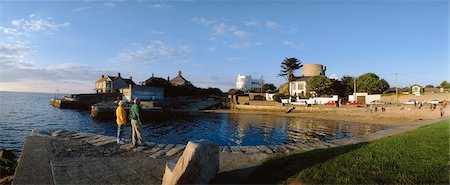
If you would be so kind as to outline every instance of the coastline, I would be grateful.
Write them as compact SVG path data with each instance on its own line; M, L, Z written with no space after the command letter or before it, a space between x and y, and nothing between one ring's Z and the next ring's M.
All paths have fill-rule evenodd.
M433 111L428 108L419 109L407 107L401 111L399 107L388 107L386 112L381 112L369 113L367 110L369 109L360 108L363 110L357 111L340 111L344 109L336 108L335 107L335 111L319 112L321 111L313 112L293 112L289 113L272 111L254 110L221 109L213 110L204 110L200 112L209 113L222 113L243 114L264 115L283 116L301 118L308 118L325 119L339 121L355 122L362 123L375 124L379 124L393 126L403 126L426 120L436 120L441 118L439 114L439 108ZM450 113L450 108L448 105L445 110L446 114L443 115L447 118Z

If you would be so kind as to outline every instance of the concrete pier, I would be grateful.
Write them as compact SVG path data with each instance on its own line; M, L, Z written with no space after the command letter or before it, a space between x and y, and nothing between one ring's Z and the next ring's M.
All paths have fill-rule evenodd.
M179 157L184 149L185 145L179 144L147 143L148 146L134 147L128 142L122 145L117 144L114 137L79 132L75 132L59 129L38 132L34 131L32 135L27 137L20 157L13 184L160 184L163 177L165 162ZM230 184L242 183L246 177L255 167L259 165L270 155L276 153L299 153L317 149L336 147L370 141L416 129L417 127L433 123L439 120L427 120L401 127L397 127L369 134L363 137L346 138L324 142L319 141L303 143L299 142L280 145L262 146L220 146L220 171L213 183L225 183ZM448 117L440 120L449 119Z

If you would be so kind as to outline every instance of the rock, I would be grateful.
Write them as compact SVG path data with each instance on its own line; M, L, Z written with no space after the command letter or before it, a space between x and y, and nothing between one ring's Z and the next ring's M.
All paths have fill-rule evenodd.
M31 134L31 136L35 135L40 136L46 136L50 135L50 133L46 131L40 130L36 128L34 128L31 132L30 136Z
M210 141L206 140L197 140L195 141L190 141L187 145L183 153L177 161L176 163L173 161L169 161L166 165L165 172L163 178L162 185L189 184L207 184L210 180L214 178L219 169L219 146Z
M14 179L14 175L9 175L11 176L7 176L5 177L0 179L0 184L8 184L12 183L13 179Z
M14 160L17 156L12 152L8 150L4 149L0 149L0 158L8 159L10 160Z

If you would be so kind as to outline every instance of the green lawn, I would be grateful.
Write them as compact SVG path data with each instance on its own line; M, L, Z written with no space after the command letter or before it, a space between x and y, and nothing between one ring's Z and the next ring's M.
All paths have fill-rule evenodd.
M284 155L277 155L273 156L251 174L248 183L271 183L306 184L366 184L370 183L405 184L420 184L424 183L429 184L449 184L449 159L450 155L449 148L449 120L418 128L413 131L395 136L385 138L368 143L364 143L336 148L317 150L300 154Z

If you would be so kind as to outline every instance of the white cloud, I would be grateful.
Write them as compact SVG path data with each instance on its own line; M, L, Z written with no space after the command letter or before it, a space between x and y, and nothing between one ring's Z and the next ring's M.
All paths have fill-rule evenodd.
M253 21L248 21L244 22L245 25L249 27L256 27L262 25L257 21L251 20Z
M161 41L151 41L150 44L143 46L137 45L125 51L118 53L112 60L112 62L117 63L136 63L140 64L145 63L149 63L163 61L179 59L185 58L188 53L190 53L192 47L187 45L175 45L167 44Z
M17 42L13 43L0 43L0 90L27 91L54 92L55 89L60 89L64 92L72 92L77 91L92 92L92 87L95 80L102 74L112 73L109 71L96 69L89 66L71 63L66 63L53 66L39 66L25 59L33 52L31 46L24 42Z
M282 41L282 42L284 46L298 50L302 49L304 48L304 44L302 43L298 44L293 41L286 40Z
M164 33L165 32L152 30L151 32L152 34L163 35Z
M328 78L337 80L338 78L337 74L331 74L331 76L330 74Z
M196 86L204 88L213 87L221 89L224 92L226 92L231 88L235 87L235 76L225 75L208 75L210 76L204 75L206 76L195 76L193 77L191 82L195 84Z
M235 62L241 60L241 57L229 57L227 60L231 62Z
M209 47L211 48L207 48L207 51L212 52L217 50L217 48L213 47Z
M75 12L79 12L93 8L95 7L91 5L92 6L87 6L83 7L75 8L71 11Z
M240 49L249 48L253 45L249 42L242 42L240 43L233 43L228 45L229 47L235 49Z
M102 4L106 7L111 7L111 8L116 6L116 4L109 2L105 3Z
M153 4L149 6L152 8L168 8L172 7L172 5L162 4Z
M262 42L259 41L255 43L256 46L260 46L265 44L266 43Z
M281 29L280 28L280 26L277 22L269 20L267 21L266 22L266 27L270 29L277 30Z
M242 39L248 38L251 34L249 32L239 29L237 26L233 25L229 25L223 22L217 22L217 21L204 18L192 18L191 21L197 24L199 24L205 26L210 27L212 31L214 36L214 40L218 38L217 37L230 35L235 36Z
M212 24L214 24L217 22L214 20L212 20L204 18L199 18L195 17L191 19L192 22L206 26L208 26Z
M58 31L62 28L70 27L71 23L68 22L60 23L53 22L51 17L45 18L41 18L35 14L31 14L28 18L14 19L11 22L12 27L8 28L9 27L0 27L0 31L8 35L29 35L29 34L34 32L38 32L46 34L52 34L56 31Z

